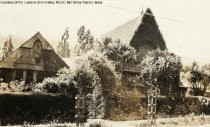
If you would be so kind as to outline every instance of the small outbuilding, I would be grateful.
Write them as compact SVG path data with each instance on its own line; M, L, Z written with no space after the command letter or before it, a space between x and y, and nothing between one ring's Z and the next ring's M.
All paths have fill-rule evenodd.
M1 61L0 64L0 77L6 82L14 81L15 80L24 81L27 83L35 82L40 82L46 77L48 77L55 76L58 70L64 67L68 67L68 66L56 53L53 48L47 40L42 36L40 32L37 32L35 35L24 43L18 48L8 56Z

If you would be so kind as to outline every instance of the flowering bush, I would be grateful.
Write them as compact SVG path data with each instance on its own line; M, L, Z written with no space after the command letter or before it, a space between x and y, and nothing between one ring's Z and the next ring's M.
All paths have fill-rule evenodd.
M22 81L20 82L16 80L17 81L11 81L10 83L0 82L0 93L3 92L1 93L6 92L21 92L26 91L30 89L32 89L33 86L30 85L26 86L25 87L25 83Z
M62 92L69 93L72 95L76 95L74 94L78 93L78 89L83 88L83 93L87 95L87 100L90 102L87 102L87 106L90 111L89 112L94 109L94 103L96 103L97 99L98 99L102 100L99 102L104 103L104 95L103 90L107 90L108 88L110 91L113 85L114 87L116 78L120 78L120 75L115 72L114 63L108 60L104 55L94 51L90 50L85 54L71 58L65 59L66 63L69 64L69 68L64 68L60 70L59 69L58 75L57 77L53 77L44 79L44 81L36 86L35 91L49 92L56 93L60 93ZM103 108L99 109L103 113L105 109L102 107ZM104 114L100 114L100 118L104 116Z
M154 50L154 51L149 52L148 54L143 60L140 65L141 69L142 67L141 75L143 78L145 83L149 83L155 85L157 85L160 89L162 94L168 94L169 92L173 92L177 91L179 82L180 72L182 67L180 57L179 57L174 54L167 51Z

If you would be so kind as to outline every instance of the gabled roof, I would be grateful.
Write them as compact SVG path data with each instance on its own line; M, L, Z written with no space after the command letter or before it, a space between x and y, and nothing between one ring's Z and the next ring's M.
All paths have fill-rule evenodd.
M121 43L128 45L130 44L130 42L134 35L136 30L137 30L142 21L142 16L143 15L139 16L136 18L118 27L107 33L101 36L103 37L100 38L104 39L106 37L113 38L111 39L115 41L119 39L120 39Z
M111 38L113 41L120 40L121 43L129 45L135 48L137 52L138 55L137 58L140 62L141 61L148 51L155 50L159 48L161 50L167 50L166 45L158 26L156 22L155 17L150 9L149 8L138 17L122 25L107 33L102 36L102 40L103 39L106 37ZM134 65L127 62L128 63L124 63L124 65L122 71L125 71L135 73L140 72L139 68Z
M56 71L62 67L68 67L68 66L55 52L53 48L49 43L40 33L41 32L37 32L35 35L23 44L17 49L13 52L7 57L0 62L0 68L19 69L40 70L38 71ZM34 54L34 43L36 42L38 41L40 42L42 46L39 50L41 51L41 62L37 63Z
M160 48L161 50L165 50L166 48L165 42L160 31L156 22L155 17L150 9L148 8L146 11L136 18L122 25L107 33L101 36L103 40L106 37L113 38L111 39L115 41L119 39L120 39L121 43L133 46L134 48L138 50L140 46L148 45L154 49Z
M40 32L37 32L36 34L24 43L19 47L28 48L32 48L34 44L35 41L39 39L42 43L43 49L46 50L55 50L53 48L47 40L42 36Z
M21 57L21 52L20 54L21 50L19 48L17 49L13 52L7 57L0 62L0 68L11 68L11 69L15 68L14 65L15 61L19 58Z

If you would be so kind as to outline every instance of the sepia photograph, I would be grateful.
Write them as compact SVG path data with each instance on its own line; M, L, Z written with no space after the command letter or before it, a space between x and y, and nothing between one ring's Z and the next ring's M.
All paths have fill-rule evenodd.
M154 0L0 0L0 126L19 127L210 127L210 0Z

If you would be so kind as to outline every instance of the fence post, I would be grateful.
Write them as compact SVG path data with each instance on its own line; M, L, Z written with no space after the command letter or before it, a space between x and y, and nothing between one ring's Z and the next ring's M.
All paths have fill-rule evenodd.
M85 94L83 92L82 87L79 91L79 95L78 93L75 98L76 99L75 110L75 118L76 126L79 127L84 127L84 122L86 121L85 110L85 104L86 106L85 102L86 104L85 100L86 102L85 98Z
M157 99L157 87L153 85L149 84L149 87L147 91L148 101L148 114L147 112L148 116L148 124L153 125L157 124L156 123L156 113Z

